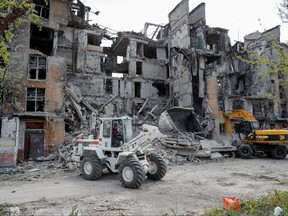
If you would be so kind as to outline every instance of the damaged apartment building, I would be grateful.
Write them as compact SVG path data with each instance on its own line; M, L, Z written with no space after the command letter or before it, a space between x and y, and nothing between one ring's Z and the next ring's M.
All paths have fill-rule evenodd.
M145 23L143 32L118 32L116 36L108 33L106 29L90 23L89 16L92 12L90 7L86 6L79 0L32 0L37 5L35 11L41 20L41 28L27 20L15 31L13 40L9 45L11 56L9 69L15 74L21 87L18 99L22 106L20 110L16 110L4 104L1 122L0 153L0 165L10 165L20 161L45 156L56 150L58 146L64 144L64 133L71 133L77 128L88 127L90 132L94 130L99 116L114 116L127 115L137 118L156 120L161 112L172 107L185 107L192 108L202 128L214 138L218 138L226 134L221 111L240 107L253 112L258 118L267 108L276 113L283 113L287 103L276 104L264 97L256 96L260 87L251 84L253 75L249 67L235 57L235 52L247 56L242 47L250 45L250 49L259 49L264 46L261 32L246 36L244 43L238 42L231 48L228 30L216 27L212 28L206 25L205 2L199 5L189 12L189 0L182 0L168 15L169 21L167 25ZM107 47L101 46L103 39L112 41L112 46ZM277 85L277 80L271 83L265 89L269 90L273 86ZM278 88L281 101L285 97L282 90ZM278 33L278 27L270 31Z

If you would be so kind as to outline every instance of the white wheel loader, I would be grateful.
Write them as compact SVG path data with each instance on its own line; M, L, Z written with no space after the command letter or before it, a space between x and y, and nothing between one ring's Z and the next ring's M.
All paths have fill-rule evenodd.
M134 189L139 188L147 176L148 179L155 180L159 180L163 178L167 171L167 166L163 158L154 151L151 147L151 142L155 139L164 136L159 131L157 127L149 125L143 125L143 130L140 134L133 138L132 123L132 118L124 116L126 117L112 118L101 118L97 139L86 139L78 140L78 144L75 152L76 158L81 164L81 171L84 178L88 180L98 180L102 175L103 169L107 168L114 173L119 173L120 179L124 187Z

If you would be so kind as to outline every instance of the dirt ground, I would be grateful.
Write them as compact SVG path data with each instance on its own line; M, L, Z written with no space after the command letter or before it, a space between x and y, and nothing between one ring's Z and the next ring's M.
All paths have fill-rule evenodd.
M237 196L241 199L261 197L273 189L288 190L288 174L287 172L288 158L281 160L277 160L269 158L255 158L247 160L239 158L216 161L207 161L196 163L187 162L181 165L168 165L169 169L165 177L162 180L154 182L147 179L139 189L129 189L123 188L116 174L105 174L100 180L94 181L88 181L83 179L79 171L55 168L41 169L33 169L21 174L7 175L9 174L0 174L0 180L1 185L0 204L13 204L20 207L22 215L67 215L78 212L78 215L197 215L212 207L222 207L223 203L223 196Z

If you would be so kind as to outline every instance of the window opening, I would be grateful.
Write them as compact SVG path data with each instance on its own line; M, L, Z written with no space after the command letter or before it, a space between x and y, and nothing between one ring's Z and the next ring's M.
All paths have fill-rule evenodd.
M157 59L157 55L156 48L155 46L145 46L144 51L144 56L150 59Z
M112 94L113 92L113 81L110 79L106 79L105 92L108 94Z
M141 83L139 82L135 82L135 97L140 98L141 96Z
M97 36L98 35L90 34L88 32L87 37L87 42L89 45L100 46L101 42L101 38L100 40Z
M137 62L136 65L136 75L142 75L142 62Z
M224 123L220 123L219 126L221 136L222 135L226 133L225 124Z
M143 57L144 51L144 45L140 43L137 43L137 50L136 50L138 58L139 57Z
M112 147L120 147L124 140L123 139L123 124L121 119L117 120L113 120L112 123L113 127L112 125Z
M111 125L111 121L109 120L104 120L103 123L103 137L106 138L110 138Z
M32 112L43 112L45 108L45 89L35 88L28 88L27 91L27 101L26 110Z
M50 28L41 27L41 29L36 25L35 24L31 24L30 35L30 48L33 49L37 50L49 56L50 55L52 54L53 46L53 42L54 34L53 30L49 29Z
M35 14L36 14L41 17L47 19L49 19L49 0L33 0L33 3L36 5L34 9L35 10Z
M47 67L46 57L34 56L30 56L29 63L29 79L44 80L46 79L46 75Z
M169 96L169 87L166 83L166 85L163 83L153 83L152 86L155 86L153 87L157 88L158 92L158 96Z

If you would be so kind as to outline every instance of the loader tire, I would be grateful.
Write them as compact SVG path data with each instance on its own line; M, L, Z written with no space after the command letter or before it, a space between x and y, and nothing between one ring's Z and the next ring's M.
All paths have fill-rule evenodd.
M154 180L158 180L162 179L165 175L167 171L167 166L165 162L162 157L154 153L152 153L147 156L149 163L149 171L147 174L148 179Z
M93 157L84 157L82 161L81 162L81 170L83 177L87 180L95 180L99 179L102 175L103 172L102 169L101 161Z
M240 145L238 149L238 153L240 156L241 157L246 159L250 159L252 155L253 151L250 145L246 144L241 144L243 145Z
M119 176L123 186L127 188L135 189L139 188L144 181L145 179L145 175L144 170L142 166L139 161L134 158L128 158L120 165L119 170Z
M271 153L273 158L278 159L282 159L286 158L287 154L287 148L284 146L276 145L278 146L276 146L273 148Z

